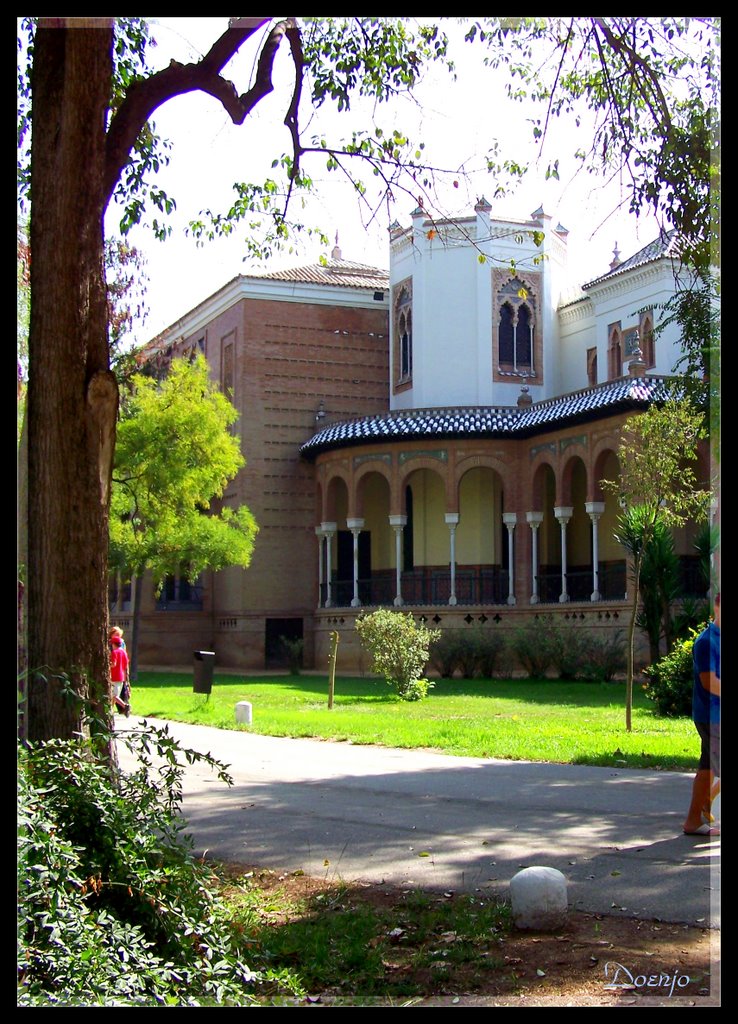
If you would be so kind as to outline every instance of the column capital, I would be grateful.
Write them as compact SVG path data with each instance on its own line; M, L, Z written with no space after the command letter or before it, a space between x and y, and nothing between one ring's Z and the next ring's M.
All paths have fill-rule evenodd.
M347 522L347 528L352 531L355 530L362 530L365 525L365 518L357 518L348 518L346 522Z
M389 524L394 528L398 528L403 527L407 525L407 515L389 515Z
M446 525L450 526L454 526L458 525L460 518L459 513L445 513L445 521Z
M526 522L533 527L538 527L542 522L545 514L541 511L528 511L526 514Z
M325 534L332 534L337 532L337 522L322 522L320 528Z
M589 516L599 516L605 513L605 502L601 501L590 501L585 503L585 510Z
M509 512L507 513L503 513L502 516L503 521L508 528L512 526L513 528L517 523L517 514L513 512Z
M569 506L559 506L554 508L554 516L562 523L566 523L572 518L573 512L573 507Z

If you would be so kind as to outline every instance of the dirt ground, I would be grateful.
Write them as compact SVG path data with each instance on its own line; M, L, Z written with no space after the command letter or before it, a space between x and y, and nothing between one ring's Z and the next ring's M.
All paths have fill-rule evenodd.
M444 971L444 978L428 969L421 980L425 998L409 1000L408 1005L463 1005L590 1006L648 1005L720 1006L720 931L676 924L570 911L564 927L552 933L515 931L491 948L490 955L505 962L505 970L492 970L486 978L477 967L455 966L451 977ZM264 889L277 888L301 898L334 892L335 885L297 873L283 874L256 868L253 876ZM408 893L388 886L357 883L343 888L342 905L399 906ZM345 1004L346 996L328 992L311 995L309 1005ZM388 972L407 969L400 949L397 956L385 964Z

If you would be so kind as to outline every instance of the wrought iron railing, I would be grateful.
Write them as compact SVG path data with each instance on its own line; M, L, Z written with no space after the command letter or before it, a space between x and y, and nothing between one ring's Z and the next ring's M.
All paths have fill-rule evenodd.
M505 604L508 598L509 578L506 570L491 568L487 569L462 569L455 572L454 591L458 605L484 605ZM451 594L451 570L428 569L401 573L400 586L403 605L418 606L448 605ZM384 574L358 580L358 598L361 606L392 606L397 595L396 575L392 574ZM332 581L330 589L330 602L332 607L350 607L354 597L354 580L337 579ZM320 597L321 606L325 606L328 599L328 586L324 583L321 588Z
M509 597L509 572L499 566L458 569L454 576L454 593L457 605L506 605ZM400 588L403 605L414 606L439 606L448 605L452 589L451 569L427 567L401 573ZM363 607L392 606L397 595L396 575L389 571L359 580L357 584L359 605ZM624 562L602 563L598 576L598 590L601 601L623 601L626 595L626 567ZM594 585L592 570L588 568L576 568L566 572L566 589L570 602L590 601ZM560 569L548 567L539 573L537 580L539 604L559 604L562 591L562 575ZM330 589L330 606L335 607L351 607L355 593L353 580L333 579ZM328 598L328 587L325 582L320 589L320 606L325 608Z

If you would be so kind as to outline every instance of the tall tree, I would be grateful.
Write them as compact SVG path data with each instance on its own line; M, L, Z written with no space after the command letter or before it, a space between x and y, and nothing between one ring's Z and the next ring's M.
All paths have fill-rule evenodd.
M273 89L273 68L278 51L287 46L294 71L292 90L283 105L293 151L281 160L289 185L282 196L273 181L260 186L244 185L233 208L204 231L229 230L235 220L267 215L273 242L287 234L287 205L294 189L310 185L302 174L301 103L304 80L312 67L312 104L331 99L346 108L354 92L382 98L413 87L426 60L443 59L446 44L432 26L413 33L393 19L310 20L305 39L296 19L235 18L199 63L174 63L154 74L146 65L147 26L138 19L116 22L109 18L40 18L29 40L32 125L29 166L25 160L31 112L22 107L19 133L21 194L31 198L31 306L29 352L29 516L27 612L29 673L25 725L28 740L72 736L82 728L82 701L88 699L101 714L107 703L107 568L110 489L119 390L110 366L104 267L104 213L114 193L125 202L124 228L139 221L147 210L170 211L173 202L151 182L163 153L149 120L158 107L171 99L200 89L216 99L236 124L242 124ZM397 129L386 138L373 136L333 151L324 141L313 149L334 162L343 151L369 161L390 187L407 167L408 142ZM232 57L252 38L259 40L253 79L242 91L221 74ZM154 219L154 230L166 236L166 227Z
M239 417L235 408L209 377L207 363L202 355L193 362L185 359L173 360L167 378L160 384L141 373L132 379L133 392L118 426L113 482L110 531L111 565L126 581L134 578L139 585L147 569L159 590L167 575L186 575L193 583L205 569L217 570L230 565L249 567L257 525L247 506L221 508L216 512L212 507L244 463L238 435L229 429ZM136 677L140 599L135 600L131 653L131 679Z
M112 72L113 29L108 19L82 19L73 32L52 18L36 31L33 62L32 205L30 236L32 254L28 400L29 478L27 604L29 678L25 730L30 740L72 735L82 727L81 699L89 699L100 714L105 711L108 670L106 645L107 555L107 521L118 390L109 365L102 223L105 206L106 127ZM64 674L72 681L72 694L63 684Z
M632 704L636 621L640 596L640 578L644 555L654 536L663 527L680 526L690 519L701 519L706 513L709 492L698 485L694 465L698 457L698 444L705 436L703 418L685 401L670 400L628 420L617 452L620 466L618 479L601 481L602 487L616 494L624 508L614 537L629 553L631 572L631 613L629 621L626 690L626 731L632 731Z

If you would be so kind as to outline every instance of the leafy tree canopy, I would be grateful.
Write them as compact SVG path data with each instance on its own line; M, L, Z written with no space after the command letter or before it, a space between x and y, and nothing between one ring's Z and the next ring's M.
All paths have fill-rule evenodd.
M349 176L359 198L366 195L366 186L349 164L358 162L382 182L388 199L396 189L416 198L430 188L436 171L423 162L424 145L413 142L398 126L355 130L346 141L306 134L311 112L329 102L348 112L355 98L368 97L380 104L399 94L411 94L429 62L443 62L452 74L454 65L447 56L447 38L436 25L400 18L307 18L301 19L233 18L199 63L180 64L174 60L163 70L153 71L149 58L155 43L147 20L139 18L114 19L115 45L107 137L106 195L122 207L120 230L124 235L136 224L147 222L157 237L165 239L171 231L165 217L176 208L176 200L156 184L156 172L170 160L171 144L159 136L152 118L159 106L176 96L200 90L218 99L235 124L242 124L262 100L275 89L275 61L279 51L287 47L293 66L291 93L284 98L283 115L291 140L290 152L274 156L273 174L263 181L234 182L235 200L227 210L204 209L190 224L190 232L199 242L232 233L241 221L248 230L244 239L246 252L263 259L300 232L320 230L300 223L301 199L314 185L305 168L307 157L317 158L329 168ZM19 64L19 194L22 205L30 200L30 137L35 19L22 19L19 47L24 59ZM248 90L242 92L223 73L236 73L229 63L240 53L249 54L255 67ZM239 65L239 75L251 66L244 60Z
M681 526L690 519L702 519L706 515L709 491L703 488L695 470L699 443L706 435L703 417L685 398L679 400L671 399L660 405L653 405L645 413L631 417L623 430L618 452L620 468L618 480L601 480L602 488L618 495L623 509L617 524L615 538L630 556L632 585L626 685L626 730L631 731L635 630L640 594L640 578L644 557L656 533L663 528Z
M159 586L167 574L185 571L192 580L207 568L218 569L228 565L249 566L257 525L245 505L235 509L226 506L215 512L212 506L245 462L240 450L239 437L230 431L239 414L210 378L206 361L201 355L193 362L174 359L168 376L161 384L142 374L134 376L132 393L119 424L114 469L110 527L111 563L125 574L139 574L148 568Z
M466 33L469 41L479 39L490 49L487 62L492 70L507 70L509 96L540 101L543 115L532 122L533 135L543 142L555 119L570 114L585 130L577 155L589 172L625 174L630 183L630 208L636 215L649 206L669 226L674 226L684 240L684 259L705 274L719 256L714 243L718 229L719 173L720 18L635 17L499 18L475 20ZM558 177L558 160L553 158L547 173ZM583 117L588 110L593 118L591 133Z

